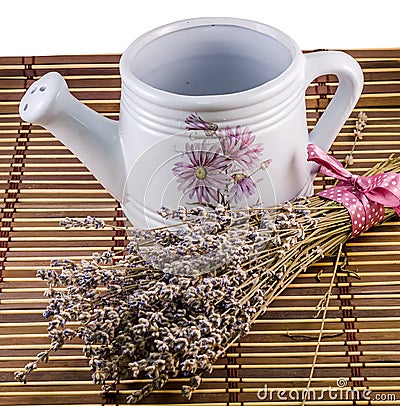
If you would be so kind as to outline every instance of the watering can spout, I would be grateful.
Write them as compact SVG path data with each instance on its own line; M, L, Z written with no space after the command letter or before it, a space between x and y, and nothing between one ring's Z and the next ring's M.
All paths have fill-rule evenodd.
M66 82L61 75L55 72L50 72L31 85L22 99L19 108L20 116L24 121L38 124L50 131L54 135L81 160L113 197L121 202L126 176L126 172L121 144L119 135L118 122L104 117L80 102L69 92Z

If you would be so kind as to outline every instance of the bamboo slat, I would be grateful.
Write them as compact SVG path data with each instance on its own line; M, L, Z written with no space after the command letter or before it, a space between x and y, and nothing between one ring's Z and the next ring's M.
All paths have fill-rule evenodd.
M0 328L0 405L125 405L124 397L135 384L132 380L122 382L117 394L104 397L91 382L89 367L77 340L69 343L31 377L31 382L24 386L13 381L13 373L47 346L46 323L42 316L47 301L43 296L44 284L35 278L36 270L47 265L52 257L89 258L92 252L110 249L120 253L126 243L126 236L113 230L89 231L66 231L57 224L64 216L79 217L94 215L114 225L123 225L124 217L120 207L71 152L43 128L22 122L18 114L19 99L32 82L50 70L56 70L65 76L74 95L106 117L118 120L120 87L118 64L120 55L0 57ZM394 219L347 243L348 268L358 274L338 272L324 322L320 345L316 347L322 317L316 317L316 306L327 292L333 273L333 261L328 258L310 267L307 273L300 275L255 324L249 335L233 346L204 381L189 403L194 406L301 405L298 400L278 400L278 390L302 390L307 387L313 360L317 354L314 371L310 383L318 398L307 401L306 405L399 405L400 399L400 221ZM364 71L365 83L362 97L332 146L331 154L343 161L352 146L354 121L361 109L368 114L368 125L354 153L354 164L349 170L358 174L387 158L393 152L400 153L400 49L346 50L358 60ZM312 129L336 91L338 85L336 76L326 75L317 79L306 91L308 127ZM179 387L186 379L176 378L144 401L148 405L187 405L179 393ZM330 386L337 389L337 378L346 378L347 387L372 390L371 400L329 399L324 391ZM275 394L271 399L261 400L256 395L266 386ZM327 180L319 176L314 183L317 191L327 186Z

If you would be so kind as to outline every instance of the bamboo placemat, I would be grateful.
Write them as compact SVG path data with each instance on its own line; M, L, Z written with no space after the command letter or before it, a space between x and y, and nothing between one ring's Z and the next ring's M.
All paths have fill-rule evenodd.
M48 346L47 323L41 315L47 300L42 296L45 286L35 276L37 268L46 266L53 257L88 258L92 252L110 249L119 252L127 241L122 231L66 231L57 224L64 216L81 217L91 214L116 225L123 225L123 214L119 206L86 169L59 141L41 127L22 122L18 114L19 100L32 82L48 71L57 71L66 77L73 95L109 118L118 119L120 80L118 68L119 55L98 55L93 56L20 57L0 58L0 186L1 200L0 257L1 265L0 300L0 405L81 405L124 404L124 395L131 386L130 382L122 383L116 396L103 397L91 382L89 369L78 341L69 343L31 376L27 386L14 382L12 374ZM337 378L347 379L347 387L370 388L371 402L343 398L307 401L306 405L400 404L400 221L395 219L346 244L348 269L358 272L360 279L341 270L335 282L324 324L321 344L317 347L317 339L322 323L321 317L315 318L315 307L327 291L333 270L332 259L316 264L298 278L258 321L248 336L230 350L228 356L220 361L188 404L179 394L180 379L173 380L145 401L149 404L230 406L275 405L301 405L299 401L289 399L289 391L307 388L312 364L316 361L310 385L318 395L330 386L337 388ZM361 109L368 114L368 125L354 155L355 162L351 170L359 174L394 152L400 152L400 49L348 50L361 63L365 77L365 87L359 103L332 147L335 156L343 160L353 144L352 130L355 118ZM323 76L307 90L307 114L310 130L323 112L337 86L335 76ZM274 400L260 400L257 394L266 384L275 394ZM288 400L277 400L277 389L285 389ZM315 190L320 190L327 183L318 177ZM324 271L317 281L316 275Z

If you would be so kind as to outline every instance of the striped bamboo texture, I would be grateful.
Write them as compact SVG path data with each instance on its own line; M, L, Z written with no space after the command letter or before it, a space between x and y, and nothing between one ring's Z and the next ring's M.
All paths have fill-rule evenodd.
M18 103L24 92L34 80L49 71L57 71L65 76L74 96L107 117L118 119L120 87L118 65L119 55L95 56L21 57L0 58L0 208L1 212L0 245L1 276L0 285L0 405L81 405L124 404L124 396L133 386L132 382L123 382L115 396L102 397L97 386L92 385L88 366L78 341L73 341L51 357L51 361L33 374L27 386L14 382L13 373L47 346L46 322L41 315L47 301L42 295L45 285L35 278L36 269L47 265L53 257L86 258L93 252L109 249L119 252L126 242L125 233L118 231L67 231L59 227L58 221L65 216L81 217L91 214L117 225L123 225L123 213L118 205L71 152L43 128L20 121L18 113ZM307 401L306 405L367 405L400 404L400 220L395 219L370 231L346 245L350 270L357 271L360 279L341 271L334 284L311 384L319 396L324 388L335 387L338 378L347 378L349 387L370 388L372 401L319 399ZM321 326L321 318L315 318L315 307L328 289L333 270L332 259L313 266L298 278L258 321L248 336L230 350L226 358L222 359L194 395L190 403L194 406L301 405L297 400L258 400L257 393L265 384L276 393L278 389L304 389L307 385L316 349L316 342ZM349 50L361 64L365 77L365 87L360 101L331 149L337 158L343 159L352 146L352 131L354 120L361 109L368 114L368 125L354 155L355 163L351 170L358 173L384 159L392 152L400 152L400 49ZM337 86L335 76L323 76L307 89L307 115L310 130L324 111ZM150 396L144 403L155 405L178 405L187 404L179 394L179 386L184 379L174 379L161 390ZM315 189L320 190L328 181L318 178ZM323 270L320 281L315 277Z

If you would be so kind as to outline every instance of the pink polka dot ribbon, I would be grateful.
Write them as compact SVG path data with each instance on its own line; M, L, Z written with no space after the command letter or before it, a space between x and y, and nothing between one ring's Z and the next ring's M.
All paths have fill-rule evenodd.
M392 207L400 216L400 175L392 172L363 177L353 174L345 169L337 159L327 154L314 144L309 144L307 148L308 150L308 160L315 162L320 165L320 172L325 175L333 177L340 180L338 186L332 187L317 194L320 196L341 203L348 211L350 215L352 223L352 233L350 237L354 237L367 230L384 219L384 206Z

